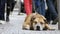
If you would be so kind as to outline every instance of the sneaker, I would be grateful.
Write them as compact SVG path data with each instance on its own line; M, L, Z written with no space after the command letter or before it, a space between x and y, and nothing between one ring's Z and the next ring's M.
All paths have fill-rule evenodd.
M2 20L0 20L0 24L5 24L6 22Z
M59 21L59 17L57 17L53 22L52 24L54 25L58 23Z
M1 24L2 24L1 20L0 23Z

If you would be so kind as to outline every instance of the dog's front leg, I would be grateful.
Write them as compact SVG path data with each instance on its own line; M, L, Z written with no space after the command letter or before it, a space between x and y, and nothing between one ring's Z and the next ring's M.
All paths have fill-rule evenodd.
M47 23L46 26L48 29L49 30L56 30L52 27L50 27Z
M45 26L47 30L51 30L52 28L47 24L45 24Z

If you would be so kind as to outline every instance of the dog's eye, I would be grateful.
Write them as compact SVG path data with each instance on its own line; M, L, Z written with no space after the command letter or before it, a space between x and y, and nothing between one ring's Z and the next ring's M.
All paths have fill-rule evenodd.
M35 23L36 24L37 24L36 20Z
M39 23L44 24L42 22Z

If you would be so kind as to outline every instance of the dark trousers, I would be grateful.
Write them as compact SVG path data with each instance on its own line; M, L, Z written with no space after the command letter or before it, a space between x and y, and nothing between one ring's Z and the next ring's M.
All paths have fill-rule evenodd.
M16 3L18 2L14 0L11 2L11 10L12 12L14 8Z
M16 1L12 0L7 0L7 14L8 18L11 10L12 12L16 3Z
M8 16L8 18L11 10L11 0L7 0L7 9L6 14L7 12L6 16Z
M0 0L0 20L5 20L4 14L5 12L5 4L6 0Z
M46 17L48 21L53 20L55 20L58 16L58 15L55 8L54 4L52 0L47 0L48 10L46 16Z
M47 2L48 9L46 12L45 8L45 4L44 0L34 0L36 12L38 12L40 14L46 17L48 21L56 19L58 15L56 11L55 7L53 3L53 0L49 0L45 1ZM47 12L47 14L45 13ZM45 16L45 15L46 15L47 16Z
M44 0L33 0L35 4L35 6L36 12L44 16L45 16L45 11L46 13L45 8L45 4Z

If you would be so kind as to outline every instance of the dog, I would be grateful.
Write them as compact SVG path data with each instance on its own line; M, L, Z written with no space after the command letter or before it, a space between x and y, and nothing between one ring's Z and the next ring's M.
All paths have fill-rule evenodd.
M47 21L45 17L37 13L33 13L29 15L28 15L25 20L22 27L23 30L50 30L51 28L49 26Z

